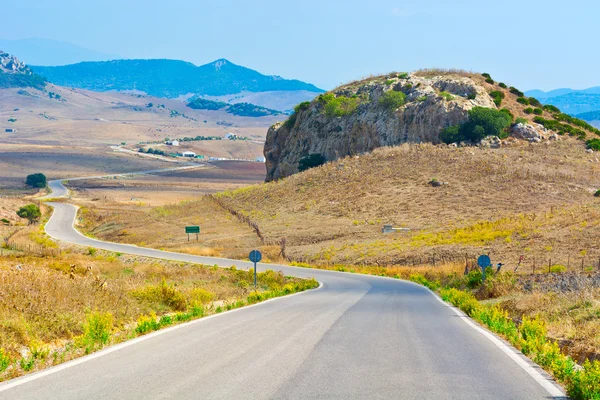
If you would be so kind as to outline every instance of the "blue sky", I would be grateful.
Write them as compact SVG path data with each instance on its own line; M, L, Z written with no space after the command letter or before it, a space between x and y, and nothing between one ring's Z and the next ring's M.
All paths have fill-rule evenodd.
M494 78L524 89L570 87L577 89L600 85L600 57L598 24L600 20L600 2L596 0L518 0L490 1L480 0L362 0L245 1L237 0L161 0L40 0L26 1L0 0L3 18L0 39L20 39L34 37L70 42L80 46L128 58L174 58L202 64L221 58L267 73L305 80L327 89L346 81L374 74L430 67L453 67L491 73Z

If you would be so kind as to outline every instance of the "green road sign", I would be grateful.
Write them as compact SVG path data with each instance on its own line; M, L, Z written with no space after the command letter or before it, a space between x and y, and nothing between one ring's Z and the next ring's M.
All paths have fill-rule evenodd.
M189 234L193 233L197 234L200 233L200 227L198 226L186 226L185 229L185 233Z

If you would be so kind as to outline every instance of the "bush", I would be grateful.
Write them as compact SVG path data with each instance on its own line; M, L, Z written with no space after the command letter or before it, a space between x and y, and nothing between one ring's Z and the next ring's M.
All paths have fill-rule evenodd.
M502 88L507 88L507 85L505 83L501 82L499 84L498 82L498 86Z
M535 111L534 110L532 107L528 107L524 109L524 112L527 114L531 114Z
M5 352L3 348L0 348L0 373L1 373L7 369L8 367L12 362L11 358Z
M482 76L486 78L491 78L491 75L488 73L482 73Z
M26 179L25 183L29 186L37 188L42 188L46 187L47 184L47 180L45 175L41 173L34 173L36 174L31 174L26 177Z
M487 136L502 136L504 130L509 127L512 121L512 117L508 115L504 112L488 108L480 107L475 107L469 111L469 120L457 128L451 127L444 129L440 135L440 138L443 142L448 144L465 140L468 141L477 142Z
M379 105L389 110L395 110L404 105L406 101L406 95L402 92L390 90L384 93L379 100Z
M470 93L467 95L467 99L472 100L476 99L476 93Z
M511 122L514 118L514 116L511 111L505 108L504 108L499 111L503 113L504 113L510 117L511 118Z
M298 166L299 171L305 171L305 170L319 166L325 163L326 161L325 157L321 154L319 153L315 153L308 156L302 158L299 162L299 168Z
M518 117L515 122L515 124L528 124L529 122L526 118L520 117Z
M493 79L489 78L485 79L485 82L489 84L493 84L495 83Z
M535 108L533 111L534 114L537 115L541 115L543 114L543 110L540 108Z
M517 95L519 97L524 97L524 93L514 87L511 86L509 89L510 93Z
M398 78L403 79L407 79L409 78L409 74L405 72L403 73L398 74Z
M560 109L553 105L547 104L545 105L543 105L543 109L549 112L554 113L560 113Z
M17 215L21 218L28 219L29 223L33 223L38 221L39 220L41 216L41 212L38 206L34 204L30 204L20 208L17 212Z
M558 264L556 265L552 265L550 268L550 272L553 273L562 273L566 272L567 268L563 265Z
M529 102L527 98L523 97L519 97L515 100L519 103L525 105L529 105Z
M504 92L500 91L493 91L489 93L492 98L494 102L497 107L500 107L501 104L503 99L505 98L505 96Z
M451 94L447 92L443 91L444 92L440 92L440 96L446 100L447 101L449 101L454 100L454 96Z
M109 342L113 325L113 318L111 313L105 313L95 312L87 315L86 320L83 326L83 334L80 336L75 338L76 345L80 347L84 347L87 354L98 348L100 348Z
M294 111L295 113L299 113L306 110L310 107L311 103L312 102L306 101L300 103L294 107Z
M428 97L425 95L421 96L416 99L416 101L421 102L422 102L426 101Z
M540 101L533 97L529 97L528 100L529 104L535 107L539 108L543 107L543 106Z
M360 104L360 99L357 97L336 96L331 93L327 93L319 96L319 102L324 105L325 114L329 117L339 117L343 116L348 115L355 111Z
M600 189L599 189L595 192L594 196L596 197L600 197Z

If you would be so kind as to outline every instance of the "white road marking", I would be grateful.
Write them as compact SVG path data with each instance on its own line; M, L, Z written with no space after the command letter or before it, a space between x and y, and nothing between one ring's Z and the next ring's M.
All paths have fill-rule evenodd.
M210 319L255 307L263 305L272 301L287 299L299 295L321 289L324 285L319 281L319 287L292 294L270 299L254 304L212 315L176 325L175 326L159 330L145 335L107 348L83 357L78 358L56 366L19 378L14 379L0 385L0 392L2 392L61 371L84 363L136 344L155 337L161 335L195 324L204 322Z

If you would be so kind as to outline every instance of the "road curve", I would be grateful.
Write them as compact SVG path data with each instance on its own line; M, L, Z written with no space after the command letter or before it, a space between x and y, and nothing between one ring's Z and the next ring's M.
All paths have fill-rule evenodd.
M427 289L409 282L372 276L260 264L259 270L275 269L297 277L314 277L324 284L321 289L287 297L199 320L138 339L42 372L0 384L0 399L127 399L167 398L180 399L355 399L540 399L563 396L562 391L533 364L483 331L475 329L452 308L446 305ZM83 236L73 226L76 216L76 206L64 203L52 203L55 211L46 227L47 234L58 240L118 252L178 261L225 266L250 267L248 262L167 252L129 245L103 242Z

